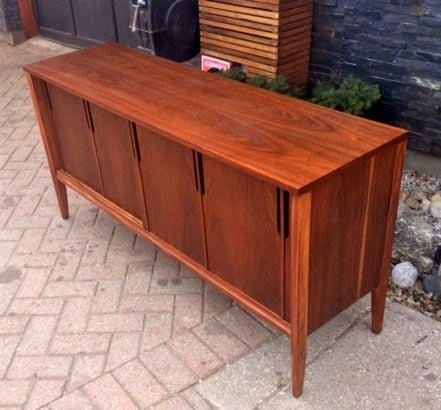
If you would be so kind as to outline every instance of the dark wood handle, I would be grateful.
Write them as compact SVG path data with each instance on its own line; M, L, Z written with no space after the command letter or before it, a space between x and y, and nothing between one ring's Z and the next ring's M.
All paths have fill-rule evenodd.
M198 152L197 155L197 161L199 177L199 182L201 196L205 194L205 185L204 176L203 161L202 154Z
M195 186L197 191L199 192L199 177L198 172L197 157L197 153L196 151L192 151L193 161L194 172Z
M90 106L88 102L84 100L83 99L83 103L86 116L87 124L89 129L92 134L94 133L94 126L91 113L90 110Z
M284 238L289 238L290 232L290 222L289 224L290 218L290 196L289 192L285 191L283 191L283 197L284 225Z
M276 201L277 219L277 223L276 221L277 226L277 230L280 235L281 231L281 202L280 200L281 192L280 188L277 188L276 191Z
M132 146L134 157L138 160L136 161L141 162L141 155L138 138L137 132L135 124L134 124L130 122L129 124L130 134L132 142Z

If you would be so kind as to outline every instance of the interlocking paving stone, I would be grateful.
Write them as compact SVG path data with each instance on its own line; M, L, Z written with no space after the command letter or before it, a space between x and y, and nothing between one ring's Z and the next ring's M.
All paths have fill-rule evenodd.
M82 334L74 335L54 334L50 348L50 353L55 354L71 354L71 355L87 353L106 353L109 347L111 338L111 334L107 333L86 333Z
M94 313L112 313L117 311L119 306L123 284L122 280L103 280L99 282L95 298L94 296L91 312Z
M40 356L34 355L32 356L16 356L12 362L7 373L7 377L11 379L32 379L33 377L40 378L68 378L72 362L72 356L56 356L44 355Z
M72 392L65 395L59 399L49 404L48 408L51 410L75 410L79 409L84 410L96 410L99 408L94 405L88 397L80 390L76 390Z
M106 371L111 370L137 357L138 353L139 353L140 339L141 336L139 332L135 332L127 333L115 333L112 338L109 351L107 356L106 367Z
M95 405L101 409L107 409L112 410L116 409L123 410L135 410L138 408L128 395L110 374L107 374L89 383L83 388L86 394Z
M33 384L31 380L22 381L14 380L0 380L0 406L18 406L23 405L27 402L28 398L28 394Z
M16 349L20 341L20 336L0 336L0 382L5 376Z
M17 349L17 354L30 355L45 355L52 337L53 331L55 329L57 318L53 315L50 316L35 316L31 318L30 322L25 331L20 344Z
M141 331L143 326L144 319L144 315L140 313L123 313L119 314L91 314L87 330L90 332L122 332Z
M35 298L40 296L46 284L47 280L50 275L50 269L46 268L29 268L25 270L25 275L17 292L15 297L20 298Z
M272 334L245 311L237 306L236 306L218 315L217 318L221 323L237 337L251 348L257 347L267 340L271 339Z
M90 297L75 297L73 298L69 298L66 302L58 323L57 330L58 333L81 333L86 331L87 326L89 319L90 309L92 302Z
M140 359L145 366L150 370L167 389L171 393L176 393L190 386L198 380L196 374L189 369L167 346L162 345L150 351L140 355Z
M25 317L6 316L2 316L0 319L0 335L7 335L22 334L26 328L29 318L24 316Z
M181 398L178 396L172 396L172 397L155 406L154 407L155 410L177 410L175 409L184 410L192 410L192 407L186 402Z
M186 332L178 335L169 341L169 345L182 361L191 369L196 373L199 379L202 379L222 367L224 362L218 357L199 339L192 332Z
M134 402L141 408L146 408L169 397L170 394L167 391L139 360L135 359L113 371L114 376L128 393Z
M92 380L96 379L104 373L104 367L106 358L106 354L92 354L88 355L82 354L75 356L71 374L69 380L68 379L67 391L71 391L87 383Z
M216 319L211 319L198 326L194 329L195 334L204 342L206 343L211 350L227 363L231 362L247 353L249 349L247 346Z

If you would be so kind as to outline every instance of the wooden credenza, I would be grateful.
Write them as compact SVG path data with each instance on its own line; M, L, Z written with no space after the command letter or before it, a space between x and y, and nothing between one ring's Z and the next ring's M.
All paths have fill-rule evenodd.
M394 227L407 134L404 130L361 119L229 80L115 44L106 44L38 62L25 66L62 216L68 218L67 186L73 189L253 312L292 337L293 391L297 397L302 393L306 358L307 335L366 294L372 291L372 330L381 332Z

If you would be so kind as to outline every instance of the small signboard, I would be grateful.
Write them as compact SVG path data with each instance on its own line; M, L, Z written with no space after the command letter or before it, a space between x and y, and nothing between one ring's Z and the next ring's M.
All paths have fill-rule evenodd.
M216 58L203 55L202 54L201 61L201 67L203 71L208 71L211 69L226 70L230 69L232 63L222 60Z

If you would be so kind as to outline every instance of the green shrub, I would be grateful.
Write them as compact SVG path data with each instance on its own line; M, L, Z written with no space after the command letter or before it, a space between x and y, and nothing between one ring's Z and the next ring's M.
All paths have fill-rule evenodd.
M271 79L264 75L258 76L253 77L247 80L246 78L246 74L238 68L233 68L233 69L213 71L217 73L223 77L238 81L245 82L248 84L256 87L283 94L296 98L301 98L302 92L299 88L295 88L291 89L288 83L284 78L279 76L275 79Z
M300 89L301 88L295 87L291 89L290 90L287 94L289 96L294 98L298 98L298 99L302 98L303 94L302 90Z
M223 70L219 70L218 73L220 76L234 80L242 82L246 82L246 74L239 68L232 68L234 69Z
M339 88L335 88L331 86L319 83L313 90L313 96L311 102L324 106L346 112L352 114L362 116L370 109L373 103L381 98L381 93L378 85L369 84L353 77L349 77L342 82Z
M279 93L284 94L288 93L290 89L289 85L284 78L279 76L275 79L270 79L265 76L257 76L252 78L247 81L248 84L261 88L267 89L267 90Z

